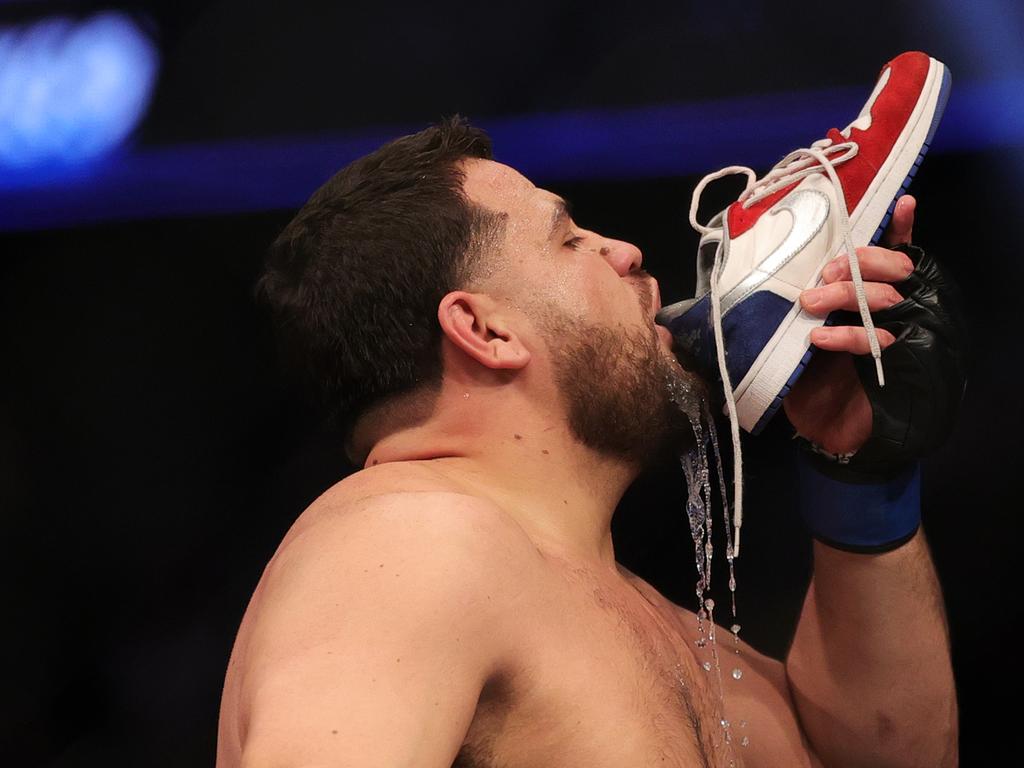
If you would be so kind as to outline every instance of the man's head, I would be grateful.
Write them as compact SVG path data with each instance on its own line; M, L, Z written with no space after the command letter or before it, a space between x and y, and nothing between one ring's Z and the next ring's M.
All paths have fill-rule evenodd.
M533 355L546 356L570 432L579 442L603 454L645 465L665 451L678 451L693 443L688 420L669 396L669 383L699 399L703 384L681 368L655 326L657 285L641 268L641 254L635 246L577 227L561 198L535 186L514 170L491 160L487 136L456 119L392 143L348 166L316 193L275 243L261 285L274 307L285 347L344 429L349 430L363 414L400 402L409 426L430 417L445 375L441 343L446 339L458 363L502 386L513 385Z
M317 190L272 245L258 289L273 308L280 345L289 367L312 393L331 422L346 434L365 410L401 394L436 391L442 382L441 331L436 320L437 303L451 290L468 285L476 274L487 270L490 244L500 237L503 218L469 202L463 191L463 159L491 157L491 143L485 133L455 118L411 136L402 137L349 164Z

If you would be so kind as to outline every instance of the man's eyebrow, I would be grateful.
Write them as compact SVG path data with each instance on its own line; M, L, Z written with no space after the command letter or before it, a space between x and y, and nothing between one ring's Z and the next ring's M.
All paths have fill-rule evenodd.
M571 218L571 203L560 197L556 197L554 201L549 239L553 238L559 229L565 222Z

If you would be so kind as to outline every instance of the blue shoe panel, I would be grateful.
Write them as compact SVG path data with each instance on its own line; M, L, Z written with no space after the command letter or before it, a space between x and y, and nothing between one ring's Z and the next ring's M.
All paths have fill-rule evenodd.
M793 302L770 291L765 290L755 292L730 310L723 318L723 331L727 368L734 387L740 382L793 306ZM710 308L710 294L706 294L688 311L667 324L680 347L693 357L703 375L712 381L720 381Z

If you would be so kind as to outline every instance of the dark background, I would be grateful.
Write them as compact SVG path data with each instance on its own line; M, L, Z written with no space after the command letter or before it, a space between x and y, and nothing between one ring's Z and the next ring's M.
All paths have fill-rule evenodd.
M265 315L252 301L252 286L267 246L295 211L290 208L237 215L119 221L115 210L105 222L78 228L0 233L0 497L5 555L0 561L5 632L0 637L0 759L10 765L205 765L213 762L220 688L235 630L262 569L292 521L315 496L354 469L281 379ZM922 48L948 63L957 83L1024 74L1022 9L1011 3L980 3L968 12L949 2L860 2L856 7L728 1L603 5L558 1L500 6L237 2L136 4L165 56L159 87L137 139L141 148L202 140L335 133L398 125L415 129L455 111L480 119L524 113L678 102L862 84L866 96L880 64L903 50ZM1012 145L931 153L912 186L920 202L915 240L939 257L965 290L974 346L971 378L956 433L924 466L925 525L946 596L961 709L963 765L979 765L1015 754L1016 625L1020 617L1014 547L1021 532L1015 493L1021 426L1019 332L1014 324L1020 298L1019 183L1024 151ZM785 652L810 572L809 541L794 514L789 448L780 424L759 439L744 439L748 491L743 556L738 564L740 623L746 640L776 656ZM538 182L572 200L580 224L640 244L666 304L692 294L695 237L685 220L695 176ZM692 607L693 555L683 509L684 483L679 467L665 466L640 479L625 497L613 522L619 559L679 603ZM0 23L32 18L45 6L86 15L96 4L0 3ZM778 148L778 156L825 133L824 124ZM891 631L914 643L914 631L892 615ZM707 206L728 203L727 186Z

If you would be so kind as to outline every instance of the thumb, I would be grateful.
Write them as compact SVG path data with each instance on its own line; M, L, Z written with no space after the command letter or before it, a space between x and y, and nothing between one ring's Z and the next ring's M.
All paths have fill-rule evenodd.
M888 246L910 244L912 240L912 234L916 204L916 199L908 194L899 198L894 209L891 221L884 235L883 242Z

